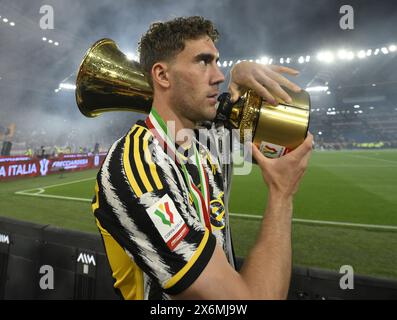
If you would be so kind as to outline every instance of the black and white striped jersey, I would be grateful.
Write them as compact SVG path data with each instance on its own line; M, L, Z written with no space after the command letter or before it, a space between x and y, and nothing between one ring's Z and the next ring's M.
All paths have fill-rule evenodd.
M166 299L171 295L180 293L194 282L208 263L217 244L222 247L230 263L234 268L234 257L230 232L227 204L228 200L231 171L230 165L221 165L222 146L220 142L224 128L207 130L207 146L194 139L207 179L210 198L209 217L210 225L200 220L180 165L168 155L157 139L144 121L138 121L127 134L114 143L110 149L98 173L94 199L92 206L103 240L115 282L114 286L125 299ZM198 168L194 162L187 161L186 168L195 185L200 187ZM189 147L181 156L189 158Z

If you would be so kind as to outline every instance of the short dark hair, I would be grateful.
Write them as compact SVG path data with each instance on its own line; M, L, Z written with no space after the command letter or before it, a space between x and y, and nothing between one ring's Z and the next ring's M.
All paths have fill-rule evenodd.
M139 43L138 51L140 55L140 64L152 88L153 84L151 74L151 70L154 64L160 61L169 61L175 57L180 52L184 49L186 40L195 40L207 35L215 42L218 40L219 34L212 22L200 16L193 16L191 17L179 17L166 22L156 22L152 24L147 32L142 37Z

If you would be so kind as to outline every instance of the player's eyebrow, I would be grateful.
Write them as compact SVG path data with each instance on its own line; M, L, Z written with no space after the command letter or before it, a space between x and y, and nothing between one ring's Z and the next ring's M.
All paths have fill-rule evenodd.
M219 60L219 54L217 55L215 55L211 53L201 53L197 55L196 55L194 60L198 62L199 61L203 60L209 63L210 62L211 62L215 59L216 62L220 61Z

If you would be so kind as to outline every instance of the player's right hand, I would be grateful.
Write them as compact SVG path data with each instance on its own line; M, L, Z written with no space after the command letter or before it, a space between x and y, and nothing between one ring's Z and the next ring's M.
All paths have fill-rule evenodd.
M269 188L269 193L289 198L293 196L296 192L298 190L299 184L305 172L311 155L313 142L313 135L308 132L308 135L303 143L293 151L279 158L273 159L268 158L263 155L255 144L252 144L252 150L254 158L261 169L264 180Z

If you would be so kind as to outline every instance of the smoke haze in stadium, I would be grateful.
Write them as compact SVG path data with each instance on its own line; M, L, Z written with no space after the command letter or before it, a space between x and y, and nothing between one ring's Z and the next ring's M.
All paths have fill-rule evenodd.
M128 118L124 114L107 114L95 119L86 119L79 112L76 106L73 91L53 92L66 77L68 82L74 83L76 71L87 48L99 38L106 37L114 39L123 51L134 52L140 37L147 29L150 23L157 20L166 20L177 16L202 15L214 21L221 34L221 38L218 44L222 59L257 58L263 55L297 55L317 52L322 49L336 49L343 45L357 49L382 45L396 40L395 35L397 28L397 4L393 1L356 1L312 0L300 1L290 0L212 1L208 0L192 1L154 1L109 0L69 1L64 0L46 1L32 0L28 1L0 0L0 16L16 23L14 27L0 21L0 126L15 121L18 129L27 132L41 132L49 138L59 137L60 141L65 133L80 138L80 144L92 144L96 136L108 135L110 139L122 134L137 116L132 113ZM344 31L339 28L339 8L345 4L352 5L355 15L354 30ZM54 9L54 30L41 30L39 26L41 15L39 11L42 5L51 5ZM319 75L302 72L298 84L305 86ZM41 40L42 36L60 43L57 47Z

